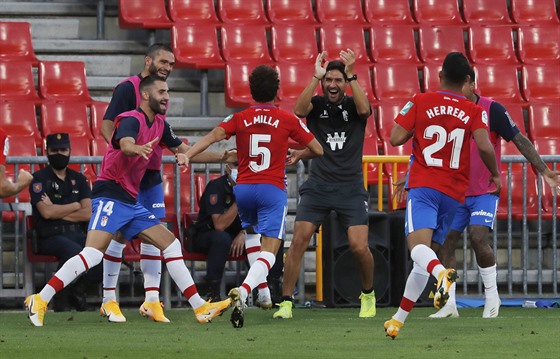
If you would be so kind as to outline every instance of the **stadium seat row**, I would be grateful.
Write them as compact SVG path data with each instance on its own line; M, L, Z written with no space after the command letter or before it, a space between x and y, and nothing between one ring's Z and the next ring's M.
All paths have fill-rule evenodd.
M175 24L171 29L171 41L176 57L176 66L181 67L191 67L203 69L223 68L227 62L268 62L272 61L285 62L313 62L319 51L327 51L331 58L337 58L340 50L350 48L355 52L358 63L418 63L435 62L440 63L449 51L459 51L467 54L472 64L551 64L560 65L560 25L511 27L507 26L420 26L374 26L347 25L343 27L324 25L318 28L313 25L274 25L270 28L257 25L219 24Z
M339 25L358 24L443 24L449 25L468 24L559 24L559 19L555 0L528 1L524 0L393 0L389 1L369 0L242 0L119 0L119 27L124 28L140 28L153 29L170 28L175 23L206 23L210 24L225 23L250 24L335 24Z

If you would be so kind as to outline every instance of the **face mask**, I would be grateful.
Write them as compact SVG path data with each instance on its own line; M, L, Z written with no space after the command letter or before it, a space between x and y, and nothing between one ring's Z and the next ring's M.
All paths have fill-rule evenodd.
M236 182L237 182L238 170L239 169L231 169L231 173L230 175L233 181Z
M69 162L69 156L68 156L58 153L50 155L47 156L49 163L54 169L61 170L67 167Z

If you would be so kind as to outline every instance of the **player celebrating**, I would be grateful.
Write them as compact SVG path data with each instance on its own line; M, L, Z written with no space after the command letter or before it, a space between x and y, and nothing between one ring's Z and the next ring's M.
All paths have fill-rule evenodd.
M495 215L498 207L499 196L487 193L487 188L489 173L481 166L482 162L475 145L471 140L471 163L469 179L469 186L467 190L465 203L461 204L456 214L444 244L437 253L444 265L454 267L456 263L454 252L456 244L467 224L471 245L475 253L478 266L485 290L485 303L482 318L494 318L498 316L501 302L498 295L496 261L492 248L488 242L489 230L493 228ZM559 172L551 171L542 160L531 142L519 130L504 107L499 103L488 98L479 96L474 93L475 83L475 73L471 68L470 79L463 88L463 93L468 99L482 107L489 113L489 125L490 137L495 150L499 168L501 161L501 138L507 141L512 141L520 152L543 176L549 186L560 193L560 177ZM444 307L429 317L433 318L454 317L459 316L453 294Z
M207 322L219 315L229 307L231 299L214 303L205 302L198 293L190 273L185 265L179 240L151 213L137 202L137 198L141 180L153 155L158 154L152 147L160 145L172 147L180 153L186 151L187 146L171 134L171 129L164 118L169 98L167 83L156 76L147 76L140 83L142 102L139 109L124 113L118 116L115 123L117 129L114 134L110 145L103 159L101 172L92 189L92 217L89 224L85 248L77 255L69 259L54 275L40 293L28 296L25 301L30 321L36 326L43 326L44 318L48 303L56 293L69 284L85 271L101 262L105 251L116 231L121 231L126 238L131 238L137 235L162 251L169 273L193 308L197 320L202 323Z
M237 182L234 191L243 228L254 226L255 231L262 235L261 251L257 260L251 267L242 285L238 288L233 288L229 294L234 303L231 320L234 327L242 327L244 322L243 311L248 294L259 284L265 282L269 271L275 261L276 254L283 241L285 220L287 209L287 197L285 179L285 164L289 138L308 148L316 157L323 154L322 146L296 116L273 106L279 86L278 73L270 66L260 65L253 70L249 79L251 94L257 105L225 118L222 123L199 141L184 156L178 155L178 163L188 164L189 159L212 144L235 135L239 165Z
M491 173L490 178L496 186L492 193L499 193L501 185L495 153L488 136L486 111L465 98L461 93L463 85L470 80L470 65L464 55L458 52L452 52L446 56L440 74L440 91L417 94L403 108L395 120L396 124L391 133L390 142L392 146L400 146L413 137L413 152L411 156L409 175L406 186L409 190L406 212L405 232L411 257L414 262L413 268L407 280L404 293L397 313L383 324L387 335L393 338L397 336L406 319L427 283L430 274L437 278L438 282L433 305L438 309L444 306L449 296L450 287L456 280L457 272L453 269L446 269L440 262L431 246L437 247L442 244L458 206L465 201L465 193L468 186L469 163L470 151L469 140L472 134L482 160Z

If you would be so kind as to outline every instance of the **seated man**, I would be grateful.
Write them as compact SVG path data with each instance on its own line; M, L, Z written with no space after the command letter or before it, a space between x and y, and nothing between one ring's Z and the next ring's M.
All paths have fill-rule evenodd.
M226 174L208 183L200 199L200 208L197 222L195 222L190 245L190 249L194 252L208 254L207 271L205 279L207 297L213 301L220 301L220 286L228 256L239 256L243 254L245 242L245 233L242 229L233 192L233 188L237 175L237 163L226 165Z
M79 253L85 247L87 223L92 214L91 197L91 189L84 175L71 169L67 168L70 158L71 148L68 133L57 133L48 135L46 139L46 151L49 165L33 174L33 179L30 186L31 203L35 230L37 235L37 254L56 256L59 260L59 268L69 259ZM58 295L54 302L54 311L66 311L69 305L80 311L86 310L85 289L92 283L99 284L102 278L102 266L96 266Z

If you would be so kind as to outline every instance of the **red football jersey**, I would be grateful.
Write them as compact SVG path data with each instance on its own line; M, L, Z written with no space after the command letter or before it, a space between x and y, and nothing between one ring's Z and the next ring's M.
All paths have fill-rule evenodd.
M237 183L244 184L274 184L285 191L285 162L288 149L288 141L290 137L304 147L315 138L306 127L295 115L271 105L254 106L225 118L219 126L225 129L228 138L235 135L239 165Z
M0 128L0 165L5 165L8 148L7 147L7 136L3 129Z
M468 100L463 96L454 92L438 91L415 95L403 108L394 121L409 131L414 130L412 155L408 183L408 188L423 187L428 187L438 190L463 203L469 180L470 146L471 133L478 128L488 129L487 113L483 108Z

